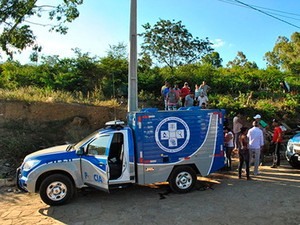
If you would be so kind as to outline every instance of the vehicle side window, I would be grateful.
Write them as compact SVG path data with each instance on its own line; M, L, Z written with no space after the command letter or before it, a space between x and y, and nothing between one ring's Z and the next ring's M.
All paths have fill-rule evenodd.
M109 146L110 136L108 135L104 136L101 136L96 139L93 141L88 145L87 154L90 155L105 155L107 147Z
M112 142L110 146L110 150L109 152L108 159L115 163L117 162L120 163L122 162L123 154L122 149L123 151L123 134L121 133L115 133L113 137Z

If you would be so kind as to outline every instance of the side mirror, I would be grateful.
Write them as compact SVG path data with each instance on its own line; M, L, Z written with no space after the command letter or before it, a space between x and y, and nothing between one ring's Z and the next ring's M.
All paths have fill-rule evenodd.
M84 147L81 146L76 152L77 155L83 155L84 153Z

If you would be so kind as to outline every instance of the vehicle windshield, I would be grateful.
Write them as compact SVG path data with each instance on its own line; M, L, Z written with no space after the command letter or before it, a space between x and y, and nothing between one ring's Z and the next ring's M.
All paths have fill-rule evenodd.
M99 135L99 130L98 130L94 132L89 135L76 144L74 145L74 149L78 149L93 137L97 135L98 133Z

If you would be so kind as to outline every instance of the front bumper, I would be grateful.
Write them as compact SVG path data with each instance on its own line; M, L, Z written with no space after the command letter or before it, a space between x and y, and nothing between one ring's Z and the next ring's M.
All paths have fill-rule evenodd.
M300 154L296 153L293 153L289 151L286 151L286 156L287 162L288 160L291 164L295 165L299 165L300 167Z
M24 177L22 178L21 170L20 166L18 169L17 167L16 176L16 184L18 188L19 189L23 191L28 192L26 183L27 179L24 179Z

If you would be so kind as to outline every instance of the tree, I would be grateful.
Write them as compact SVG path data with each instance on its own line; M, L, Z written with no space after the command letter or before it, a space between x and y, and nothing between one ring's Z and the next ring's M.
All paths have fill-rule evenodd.
M147 53L143 53L138 60L138 72L150 71L148 70L150 70L153 63L153 62L150 55Z
M79 12L77 7L83 3L83 0L65 0L60 4L56 6L50 5L38 5L38 0L2 0L0 3L0 23L1 27L0 42L0 48L12 59L14 54L17 51L21 51L28 47L32 47L34 51L32 59L36 60L36 53L42 49L36 43L36 37L33 32L30 25L48 26L49 25L35 23L29 20L35 17L43 18L48 12L48 19L56 22L52 25L50 25L50 31L54 31L65 35L68 29L65 24L71 22L79 16Z
M173 71L174 67L184 64L189 64L194 62L213 50L211 47L212 43L207 38L204 40L197 38L199 37L194 38L188 31L181 21L176 22L174 21L160 19L153 27L148 23L142 26L145 30L145 32L139 35L143 36L144 41L141 46L143 52L148 53L156 59L160 63L166 64Z
M70 92L79 91L85 96L99 88L100 84L99 83L102 79L102 75L103 73L98 64L99 62L98 57L92 56L88 53L82 53L80 49L77 48L73 49L76 57L72 58L65 58L61 59L57 56L52 56L44 57L41 64L36 67L39 73L39 80L43 82L44 86L50 89L59 90L69 91Z
M249 62L246 56L243 52L239 51L233 61L229 61L227 64L227 67L242 67L250 69L258 69L258 67L256 63L254 62Z
M291 35L291 40L283 36L279 36L274 47L272 51L266 53L265 56L265 60L267 61L267 65L273 67L280 69L286 70L296 74L300 73L300 32L296 32Z
M103 72L102 78L100 83L101 85L101 89L103 92L104 96L108 97L123 96L127 95L128 71L127 48L126 44L120 43L116 44L118 45L111 45L107 52L107 56L101 58L99 63L99 67Z
M116 45L109 45L109 50L107 52L107 56L110 57L117 59L126 59L127 57L128 52L127 49L127 45L124 43L121 42Z
M222 67L222 61L223 61L218 52L212 52L204 56L201 60L202 63L205 64L209 64L216 68Z

